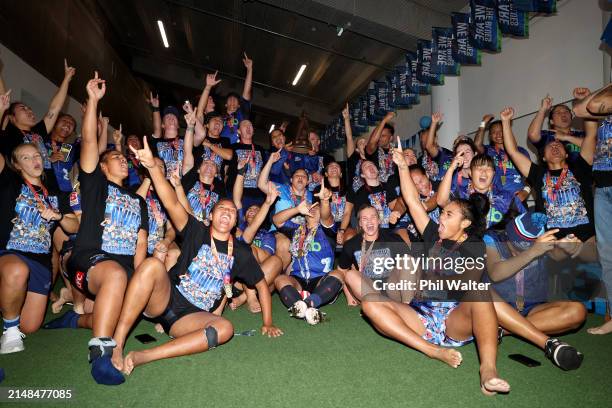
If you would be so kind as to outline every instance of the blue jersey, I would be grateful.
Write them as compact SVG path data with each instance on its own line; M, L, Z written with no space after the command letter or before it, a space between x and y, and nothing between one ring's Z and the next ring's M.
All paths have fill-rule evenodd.
M224 115L223 120L223 128L220 136L229 140L230 144L239 143L239 136L238 131L239 125L242 120L249 119L251 107L250 101L240 97L239 103L240 105L237 111L232 114L228 114Z
M597 187L608 187L612 185L612 176L610 176L612 169L612 120L609 116L601 125L598 130L597 137L597 141L593 164L593 177Z
M514 204L514 207L520 214L526 211L525 207L515 194L502 189L495 181L487 194L490 206L487 216L487 229L497 224L502 221L505 215ZM466 199L474 192L470 182L465 188L461 188L457 190L453 190L452 195L459 198Z
M485 153L493 159L495 166L495 181L502 189L511 193L515 193L523 189L524 187L522 176L504 149L497 150L493 145L484 145ZM518 147L519 152L526 156L528 158L530 158L527 150L522 147Z
M302 197L297 196L293 191L291 186L286 184L282 184L274 183L279 193L274 209L274 215L284 210L295 207L304 199L309 203L312 203L312 193L306 189L304 192L304 196ZM298 215L289 220L295 224L301 224L305 221L303 215ZM276 230L273 224L271 230Z
M69 174L78 158L80 150L80 143L77 142L73 144L69 143L54 143L50 141L45 144L48 151L48 155L50 158L55 151L62 153L63 158L55 162L50 163L55 175L60 191L67 192L72 191L72 186Z
M428 178L432 181L441 181L449 167L452 161L453 155L451 151L442 147L438 147L438 155L435 157L431 157L427 151L420 157L418 161L425 170Z
M543 151L545 147L550 141L555 140L556 133L551 130L541 130L541 138L537 143L533 143L538 150L540 156L543 156ZM565 147L568 154L568 161L573 162L576 160L580 153L580 148L581 147L569 142L563 141ZM575 137L584 138L585 132L580 130L570 129L570 135Z
M318 278L326 275L333 270L335 249L336 231L335 225L329 228L322 225L318 226L315 235L310 239L308 238L310 230L305 231L304 246L306 247L304 256L297 256L293 247L299 244L300 239L299 235L301 230L300 225L293 223L290 221L284 224L283 228L293 232L291 248L292 256L291 270L290 275L297 276L308 280Z
M267 231L263 228L260 228L255 235L251 243L251 245L255 246L265 251L271 255L274 255L275 252L276 240L274 233ZM243 210L241 208L239 216L241 220L238 228L243 232L248 226L244 219ZM246 243L242 234L238 239L238 240Z

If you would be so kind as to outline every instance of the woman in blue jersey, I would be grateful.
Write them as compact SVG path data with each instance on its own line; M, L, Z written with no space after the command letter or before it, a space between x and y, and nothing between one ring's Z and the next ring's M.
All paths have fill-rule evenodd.
M281 275L274 280L276 288L284 305L288 307L290 314L294 317L304 319L311 325L319 323L322 318L320 307L334 300L342 288L343 283L341 275L333 270L336 235L335 226L331 212L330 204L331 192L325 188L323 180L321 190L316 196L320 201L310 205L305 199L297 206L281 211L274 216L273 220L276 226L291 233L292 238L290 248L292 259L289 275ZM306 217L306 223L299 225L290 220L299 213Z
M486 195L489 201L489 212L486 217L486 226L488 228L502 221L505 215L512 206L522 214L525 210L519 198L512 193L500 187L495 181L495 167L493 159L489 156L485 154L479 154L473 157L470 164L470 177L464 185L456 184L455 189L451 190L453 171L463 165L465 153L461 152L453 160L449 169L439 186L437 200L439 206L444 207L449 201L451 197L466 199L473 193L476 192Z
M488 293L478 294L471 291L439 302L428 296L408 304L392 301L369 301L367 297L362 301L362 310L378 331L409 346L433 358L438 359L455 368L461 364L462 356L454 347L462 346L476 339L480 362L480 382L482 392L486 395L510 392L510 384L498 377L496 365L497 347L497 320L493 304L485 299ZM431 220L421 203L418 192L410 176L409 169L401 152L401 145L398 139L398 148L394 152L394 161L398 165L402 194L417 228L424 238L426 254L432 257L446 256L453 259L464 258L484 259L484 246L481 238L485 228L485 215L488 211L488 202L482 194L475 193L469 200L455 199L444 206L438 225ZM461 278L479 281L485 267L476 261L461 274L453 270L436 270L431 276L445 277L447 281ZM457 301L475 294L482 299L478 301Z

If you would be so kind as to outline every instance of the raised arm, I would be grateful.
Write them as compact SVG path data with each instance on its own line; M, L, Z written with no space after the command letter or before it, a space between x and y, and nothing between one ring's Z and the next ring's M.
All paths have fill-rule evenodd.
M0 119L4 117L4 114L8 109L10 105L10 98L11 90L6 91L8 92L3 92L0 96ZM4 126L0 122L0 127L3 131Z
M437 112L432 114L431 119L431 124L428 131L424 145L425 149L429 155L433 158L438 156L439 152L439 147L437 143L437 138L436 136L439 125L441 122L443 117L441 113Z
M528 140L535 144L539 142L541 138L541 134L542 126L545 120L549 110L551 109L553 100L548 94L542 99L540 107L536 115L529 125L528 130Z
M151 181L149 177L145 177L140 185L136 191L136 194L146 200L147 194L151 185Z
M503 281L513 276L524 268L537 258L554 249L556 239L554 234L558 232L558 228L546 232L540 236L530 248L520 253L505 260L502 260L498 251L494 248L487 246L486 252L487 256L487 269L489 276L494 283Z
M462 151L454 157L439 186L438 189L436 201L438 206L443 207L449 202L451 193L452 184L452 180L457 169L460 169L463 164L464 160L464 155L465 151Z
M482 121L475 135L474 142L476 146L479 153L484 153L484 137L486 128L488 124L495 117L491 114L487 114L483 116Z
M179 202L183 207L187 213L193 216L194 214L186 194L184 190L180 179L176 173L170 177L170 182L172 186L173 186Z
M194 143L193 143L195 123L196 121L196 113L189 102L187 102L182 106L186 113L184 117L187 124L187 128L185 134L183 146L183 158L182 169L184 175L193 168L195 160L194 161L193 150Z
M269 211L276 199L279 195L279 193L275 186L272 182L269 182L268 193L266 196L266 199L253 219L250 225L248 225L242 233L242 237L245 242L250 244L253 240L256 235L258 230L266 219Z
M400 186L402 197L407 205L415 225L421 234L422 234L430 220L428 215L420 201L418 192L410 175L409 167L403 155L402 150L400 137L398 135L397 140L397 148L393 150L393 162L397 165L400 179Z
M99 158L97 136L97 122L96 113L99 100L104 96L106 89L105 81L99 78L96 70L94 78L88 81L86 88L88 95L88 100L83 119L80 164L81 169L87 173L92 173L98 165Z
M366 153L370 155L376 151L378 147L378 142L382 134L385 125L392 120L395 116L395 112L387 112L384 118L379 122L378 126L374 129L369 138L366 147Z
M124 154L123 147L122 143L123 143L122 125L120 123L119 130L115 129L113 132L112 136L115 150L123 154ZM99 144L99 150L101 146ZM102 151L99 152L102 153Z
M2 173L4 171L6 163L6 161L3 154L1 152L0 154L0 173Z
M154 138L160 138L162 134L161 121L161 115L159 109L159 97L158 95L154 97L152 92L150 92L150 96L147 100L151 109L152 113L153 126L153 130L152 134Z
M325 187L324 182L324 177L321 180L321 186L320 190L316 195L320 200L320 222L323 226L328 227L332 226L334 223L333 215L332 215L330 203L330 199L332 195L331 191Z
M250 101L252 96L252 90L253 68L253 61L249 58L245 52L244 54L243 63L247 71L243 88L243 91L242 95L243 99Z
M102 117L101 111L98 120L98 152L100 153L106 150L108 143L108 135L109 117Z
M235 181L233 187L233 191L232 198L236 207L238 210L242 209L242 201L244 186L244 175L242 171L246 164L246 161L242 161L237 163L237 170L238 170Z
M147 137L143 137L143 149L137 150L130 146L129 147L143 166L148 169L152 181L158 196L167 212L172 222L178 231L182 231L186 225L188 220L188 213L179 201L175 192L170 183L166 180L164 172L160 167L155 165L155 161L147 141Z
M64 78L58 90L52 99L50 103L48 111L44 119L45 126L48 133L51 132L56 122L58 116L65 102L67 96L69 85L76 71L75 68L68 66L66 59L64 59Z
M352 156L355 150L355 145L353 137L351 125L350 120L350 115L348 102L342 112L343 117L346 137L346 141L347 159Z
M263 193L268 194L268 187L269 175L273 164L279 160L280 160L280 151L283 149L279 149L277 152L273 152L268 160L262 169L260 174L258 180L257 186Z
M585 161L591 165L592 165L596 148L598 124L597 119L593 120L587 117L584 121L585 138L582 141L580 154ZM577 103L590 97L591 93L588 88L575 88L573 91L573 95Z
M205 86L203 91L200 97L197 108L197 117L202 123L204 120L204 113L212 88L221 82L221 79L217 80L217 71L213 74L207 74L205 78Z
M510 107L506 107L500 114L502 123L504 146L504 148L519 171L524 177L527 177L532 163L530 159L524 155L518 150L517 143L512 130L512 119L515 111Z

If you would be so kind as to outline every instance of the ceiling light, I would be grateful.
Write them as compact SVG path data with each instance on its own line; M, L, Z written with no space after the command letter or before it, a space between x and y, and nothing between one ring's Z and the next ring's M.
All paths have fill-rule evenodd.
M293 87L294 86L297 84L306 68L307 64L303 64L299 69L292 83Z
M157 22L162 39L165 48L169 48L169 44L168 41L164 27L163 22L160 20L157 21Z
M275 124L272 124L269 130L269 134L270 133L275 129Z
M343 34L344 28L339 26L337 28L337 36L339 37Z

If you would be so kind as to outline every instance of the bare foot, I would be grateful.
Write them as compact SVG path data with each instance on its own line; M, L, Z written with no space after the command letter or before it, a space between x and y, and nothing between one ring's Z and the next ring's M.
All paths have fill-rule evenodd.
M485 369L487 368L481 368L480 372L481 384L481 390L484 395L490 396L494 395L498 393L506 393L510 392L510 385L504 380L498 377L497 378L497 373L495 368Z
M123 348L118 346L116 346L113 350L111 361L114 366L117 370L122 371L124 363L123 358Z
M450 348L446 348L438 347L435 353L429 357L437 359L445 363L454 368L456 368L460 365L462 361L462 357L461 353L454 349Z
M245 292L241 293L238 297L234 298L230 301L229 306L231 310L236 310L241 306L247 301L247 297Z
M612 320L610 320L600 326L587 329L587 332L590 334L599 335L603 335L607 334L612 333Z
M127 354L123 361L123 368L122 370L125 375L130 375L134 368L140 365L139 356L140 353L136 351L132 351Z
M247 298L247 306L250 312L255 314L256 313L260 313L261 311L261 306L256 296L254 296L250 298Z
M53 302L51 306L52 308L52 312L55 314L59 313L66 302L72 301L72 297L71 292L70 290L66 288L61 288L59 297Z
M166 333L163 327L160 323L156 323L154 327L156 332L162 334Z

